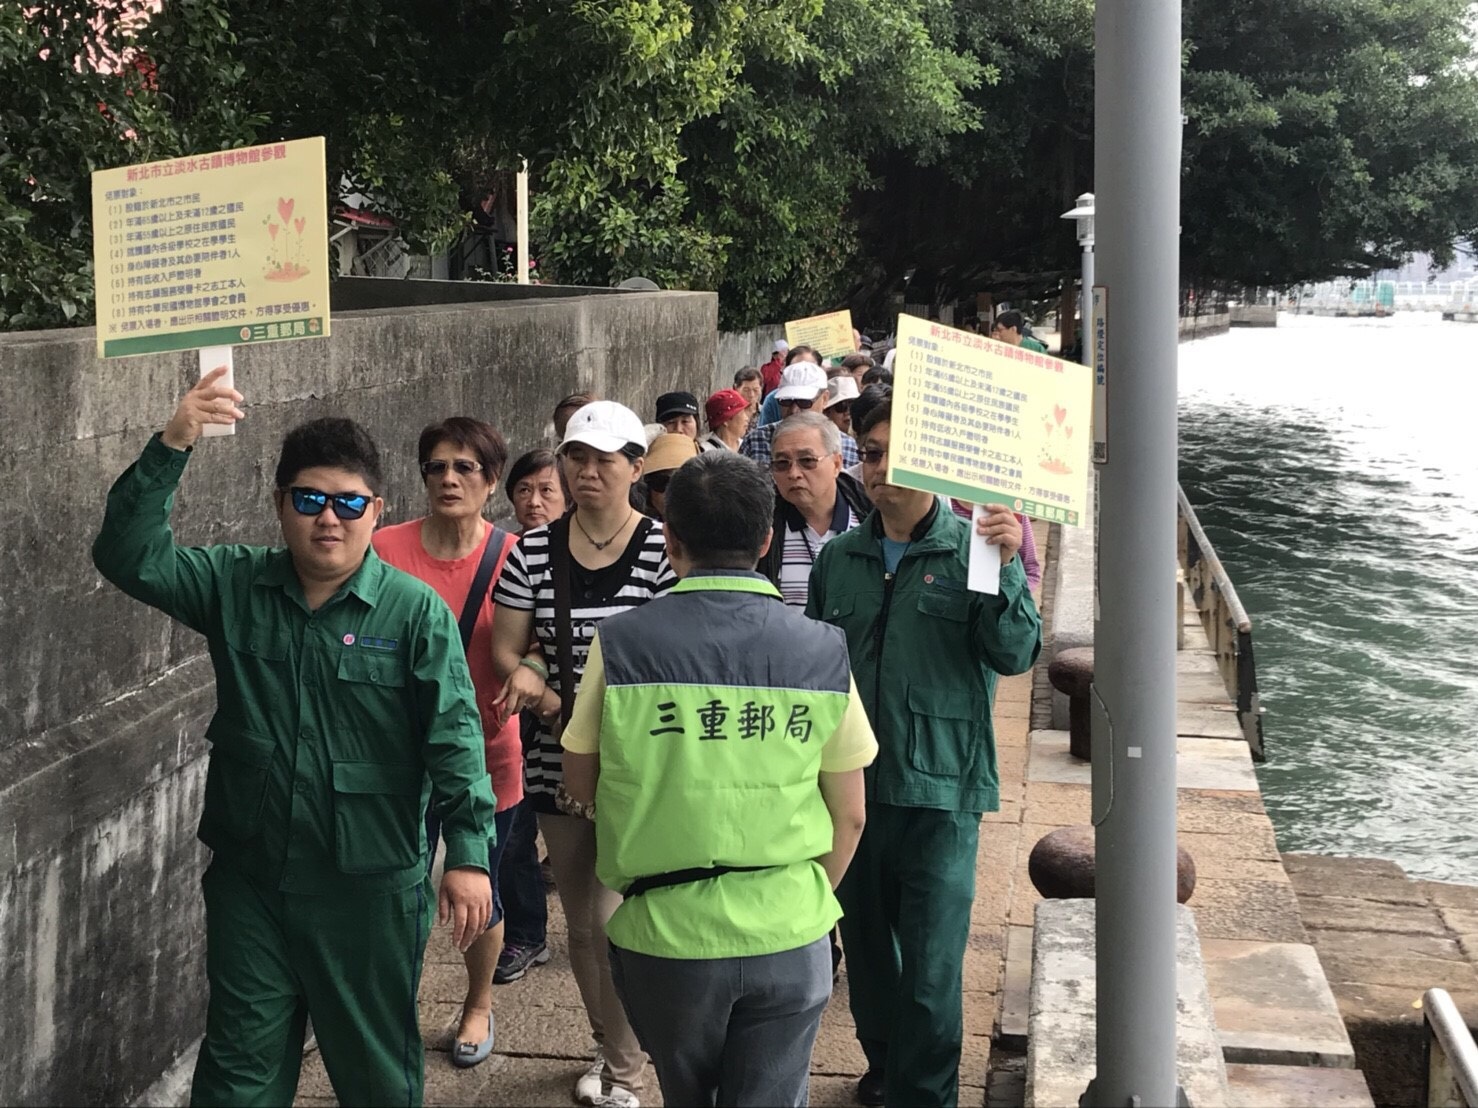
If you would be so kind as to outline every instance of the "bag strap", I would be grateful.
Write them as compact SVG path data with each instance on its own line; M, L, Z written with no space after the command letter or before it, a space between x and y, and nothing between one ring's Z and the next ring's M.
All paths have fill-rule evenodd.
M692 868L636 878L622 893L623 898L629 900L644 895L653 890L698 882L734 872L754 872L781 866L739 866L717 865L717 866Z
M569 534L569 517L565 516L551 525L549 533L551 568L553 578L554 612L556 636L556 655L561 681L561 726L567 725L572 715L575 697L575 677L571 607L571 580Z
M458 622L464 653L469 649L474 628L495 573L506 557L509 535L500 528L494 526L485 546Z

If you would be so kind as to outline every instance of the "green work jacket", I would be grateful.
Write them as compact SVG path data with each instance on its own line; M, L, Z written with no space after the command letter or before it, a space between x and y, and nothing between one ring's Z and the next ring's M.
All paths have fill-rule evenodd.
M170 449L156 435L109 492L104 525L93 547L94 564L119 589L205 635L215 668L217 709L206 733L211 750L199 836L216 857L285 892L339 895L403 890L426 874L424 819L429 797L443 822L447 865L487 868L494 809L479 717L455 618L431 587L381 561L371 548L356 574L316 612L308 609L288 551L241 545L177 547L169 522L174 496L190 453Z
M879 744L879 757L866 772L868 801L898 806L977 812L999 808L997 764L991 713L996 675L1023 673L1033 665L1040 649L1041 625L1019 558L1001 568L1000 594L994 596L967 591L970 524L935 504L918 526L895 574L886 573L881 544L882 520L875 510L858 527L827 542L812 569L806 614L839 627L845 632L853 673Z

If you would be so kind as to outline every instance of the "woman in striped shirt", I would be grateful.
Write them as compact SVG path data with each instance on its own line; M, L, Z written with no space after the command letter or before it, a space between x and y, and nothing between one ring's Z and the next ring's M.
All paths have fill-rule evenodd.
M611 401L596 401L578 410L570 420L558 453L576 509L556 523L526 531L510 554L496 588L494 662L506 682L501 705L509 713L532 706L545 721L526 760L526 795L537 814L567 922L572 966L599 1050L593 1063L577 1080L576 1100L635 1106L645 1060L612 985L604 927L620 901L620 895L601 886L595 876L595 824L563 795L559 731L568 717L599 622L664 594L677 582L666 556L662 526L630 507L629 492L642 473L646 443L642 422L631 410ZM563 629L556 617L556 564L567 563L569 621ZM531 640L540 643L547 668L523 658ZM609 1091L603 1091L602 1077L609 1077Z

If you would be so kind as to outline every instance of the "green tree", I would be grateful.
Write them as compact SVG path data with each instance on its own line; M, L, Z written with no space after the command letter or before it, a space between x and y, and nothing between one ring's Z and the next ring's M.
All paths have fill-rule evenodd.
M1189 44L1184 99L1187 119L1182 213L1182 275L1188 282L1235 285L1286 285L1399 265L1411 252L1430 251L1440 265L1451 259L1453 244L1478 232L1478 81L1472 69L1473 44L1467 29L1473 5L1462 0L1187 0L1184 23Z
M0 329L29 329L91 322L92 246L90 223L90 172L187 150L199 137L214 147L242 144L258 122L229 99L201 106L185 119L169 113L160 93L154 67L136 54L136 19L125 6L105 7L88 0L40 0L24 5L0 5ZM198 65L220 65L223 86L241 75L219 57L226 30L212 10L202 7L190 10L177 29L191 41L190 57Z

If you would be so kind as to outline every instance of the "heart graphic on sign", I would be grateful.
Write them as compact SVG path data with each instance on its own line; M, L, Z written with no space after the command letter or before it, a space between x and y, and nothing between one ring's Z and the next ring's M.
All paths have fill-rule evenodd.
M277 224L269 222L267 228L270 237L275 241L279 228Z
M1067 413L1066 409L1060 406L1054 406L1053 413L1057 424L1060 425L1064 422Z
M277 209L279 216L284 224L288 223L291 219L296 200L279 198L277 205Z
M300 217L295 220L293 224L295 232L300 236L302 235L305 227L305 218Z

